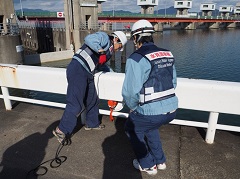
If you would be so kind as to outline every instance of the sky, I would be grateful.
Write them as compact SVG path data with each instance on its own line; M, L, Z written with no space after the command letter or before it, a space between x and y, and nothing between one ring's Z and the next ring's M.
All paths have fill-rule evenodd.
M51 11L63 11L64 5L64 0L13 0L14 4L14 6L16 10L21 9L22 4L22 8L35 9L39 9ZM137 0L108 0L102 4L102 10L104 11L119 10L124 10L132 12L140 12L140 6L137 6ZM218 9L220 4L221 5L231 5L235 6L237 4L235 3L240 3L240 0L192 0L193 7L188 11L191 12L199 12L200 10L200 4L203 3L207 3L211 2L216 3L216 8ZM174 0L158 0L158 6L154 8L155 10L160 9L164 9L174 5Z

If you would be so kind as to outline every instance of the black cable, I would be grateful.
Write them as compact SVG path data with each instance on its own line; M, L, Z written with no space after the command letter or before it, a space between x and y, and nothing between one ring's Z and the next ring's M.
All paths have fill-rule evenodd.
M50 167L53 168L57 168L62 165L61 164L67 160L67 157L65 156L59 156L60 152L64 146L69 145L71 145L71 140L69 136L66 136L63 140L61 144L60 143L56 151L55 158L45 161L40 164L35 168L31 170L27 173L26 179L29 179L27 178L33 175L36 176L41 176L45 175L48 171L48 168L44 166L43 165L49 162L50 162Z
M41 176L45 175L48 171L48 168L44 166L41 165L43 165L49 162L50 162L50 167L53 168L57 168L62 165L61 164L67 160L67 157L65 156L58 156L63 147L67 145L71 145L72 142L70 137L68 134L59 145L56 152L55 157L55 158L45 161L40 164L35 168L31 170L27 173L26 179L28 179L29 176L30 178L30 174L37 176ZM99 82L100 76L105 72L101 72L101 74L99 74L97 81L97 87L96 85L97 91L98 96L99 94ZM85 109L80 113L81 114ZM40 171L43 170L42 172Z

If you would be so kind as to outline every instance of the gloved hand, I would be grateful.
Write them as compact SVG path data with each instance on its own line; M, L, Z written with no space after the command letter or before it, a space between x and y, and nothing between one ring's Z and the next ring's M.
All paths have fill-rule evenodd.
M106 54L100 54L99 59L99 63L100 65L104 64L107 60Z

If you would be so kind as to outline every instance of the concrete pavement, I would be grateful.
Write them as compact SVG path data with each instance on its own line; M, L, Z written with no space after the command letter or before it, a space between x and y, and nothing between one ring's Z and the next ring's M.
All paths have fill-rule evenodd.
M0 132L1 136L0 141L1 152L0 179L23 179L27 178L62 179L163 179L240 179L240 133L229 132L217 130L214 145L207 144L204 140L205 134L205 130L200 128L171 125L163 126L160 130L163 146L167 159L167 169L164 171L159 171L156 176L149 176L136 170L132 165L132 161L134 156L131 146L123 130L125 119L117 118L114 122L110 122L109 116L102 116L102 122L106 125L106 129L101 131L85 131L79 123L72 138L72 145L62 147L59 154L60 159L65 160L61 165L55 168L51 168L51 159L55 158L59 144L52 134L52 130L58 125L60 117L63 113L63 109L23 103L19 103L10 111L6 111L2 99L0 99ZM43 162L46 162L38 172L43 176L37 176L30 173L27 177L27 173ZM52 163L54 167L58 164Z

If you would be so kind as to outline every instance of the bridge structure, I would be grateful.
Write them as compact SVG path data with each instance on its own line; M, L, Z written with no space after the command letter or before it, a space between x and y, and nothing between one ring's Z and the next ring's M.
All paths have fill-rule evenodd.
M154 27L155 31L161 32L165 29L195 29L200 28L204 29L211 28L233 28L240 27L240 16L225 16L227 15L212 17L214 16L201 16L197 14L188 14L186 9L190 7L179 7L176 5L175 9L178 9L177 14L173 15L163 15L145 12L141 14L135 13L121 14L113 11L112 13L103 13L101 10L101 3L106 1L104 0L64 0L64 12L23 12L25 13L15 12L19 20L18 22L23 43L26 48L32 49L38 53L67 50L80 48L83 42L84 37L88 34L99 30L109 32L117 30L129 30L134 22L140 19L146 19L150 21ZM137 5L146 6L141 3ZM151 9L153 4L148 7ZM182 10L180 14L179 9Z
M163 29L163 25L165 24L169 24L171 28L189 29L206 28L232 28L239 27L240 25L240 18L238 17L234 17L212 16L194 16L184 17L186 16L181 17L174 15L170 15L164 16L166 15L146 14L116 14L115 16L111 16L103 14L99 14L98 19L100 22L111 23L133 23L143 18L151 22L154 26L156 31L162 31Z
M240 27L240 17L234 17L226 16L228 17L220 16L188 16L188 17L176 15L170 15L148 14L140 14L136 13L122 14L116 13L112 14L106 13L98 13L98 22L89 26L89 22L81 22L79 29L93 29L108 30L112 30L112 24L114 23L123 24L121 27L129 28L130 23L134 23L138 20L143 19L149 20L154 26L156 31L163 31L164 27L166 24L170 26L170 28L181 29L186 29L209 28L233 28ZM64 17L57 17L57 12L41 13L36 13L30 12L25 14L27 17L19 17L20 20L26 19L30 21L47 21L57 23L64 23L65 19ZM20 13L16 14L19 15Z
M78 49L82 44L81 40L92 31L104 31L125 30L130 29L133 23L140 19L146 19L150 21L154 27L155 31L162 31L167 28L174 29L182 29L213 28L234 28L240 26L239 18L240 16L232 16L223 14L222 16L213 17L208 14L210 16L199 16L199 14L188 13L188 9L190 9L192 5L192 0L186 1L186 0L179 2L175 0L174 8L177 9L177 14L171 15L167 15L163 16L158 14L154 14L154 6L158 5L158 1L137 1L137 5L142 6L141 14L137 13L122 14L118 13L113 10L112 13L103 13L101 9L101 3L106 2L106 0L64 0L64 12L43 12L39 13L31 12L18 13L19 19L27 22L20 22L22 27L27 26L33 28L45 28L57 29L56 26L64 32L66 37L65 44L63 47L58 47L48 48L51 52L52 49L69 49L71 48ZM48 41L52 43L53 39L45 38L47 48L48 47ZM36 44L36 42L30 42L33 40L29 39L27 40L30 41L25 44ZM27 33L31 34L34 32L23 32L23 35ZM52 35L46 34L47 37L52 36ZM37 45L33 45L36 49L37 49ZM48 22L43 24L42 22Z
M213 16L199 16L201 15L196 16L192 16L184 17L186 16L169 15L149 14L142 14L134 13L124 14L120 14L115 12L114 15L107 13L98 13L98 21L102 21L111 23L115 22L119 23L130 22L135 22L140 19L144 19L148 20L152 23L156 23L163 22L161 23L176 22L190 22L188 23L195 22L204 22L206 23L225 22L229 23L240 22L240 17L233 17ZM20 20L26 20L35 21L33 20L42 21L64 21L65 17L64 16L60 17L57 17L57 12L27 12L26 11L25 16L21 17L19 12L16 13Z
M99 14L98 20L100 21L111 22L136 22L136 21L144 18L144 19L148 20L152 23L158 23L163 22L161 23L176 22L190 22L188 23L197 22L204 22L208 23L223 22L230 22L228 23L240 22L240 18L233 17L209 16L198 16L182 17L178 17L174 15L163 16L163 15L146 15L141 14L135 15L116 14L115 16L108 16L103 14Z
M133 23L141 19L146 19L150 21L156 30L160 32L167 29L185 29L192 30L200 28L202 29L235 28L240 27L240 17L205 16L198 16L180 17L176 15L145 14L139 14L135 13L125 14L114 13L114 15L109 13L97 13L97 21L90 21L83 18L80 20L76 17L74 17L75 22L71 27L67 21L69 21L69 17L61 16L62 17L57 16L57 12L27 12L23 14L26 16L21 16L21 12L17 12L18 22L23 43L25 49L29 49L30 54L32 50L38 53L67 50L72 49L70 44L74 44L75 49L78 49L83 39L89 32L100 31L98 30L109 32L116 30L120 30L127 31L131 29Z
M98 16L98 22L90 25L87 21L81 22L79 28L82 29L92 29L109 30L113 30L113 24L123 24L117 27L124 29L130 29L130 24L136 22L137 20L144 19L149 20L154 26L156 31L163 31L164 25L168 24L169 28L176 29L188 29L207 28L211 28L215 29L220 28L233 28L240 27L240 17L234 17L212 16L197 16L181 17L174 15L168 15L146 14L119 14L115 13L114 15L99 13ZM39 22L44 21L52 22L55 24L64 24L65 18L63 17L57 17L55 13L51 12L48 17L47 13L31 13L27 14L27 19L31 21L35 21Z

